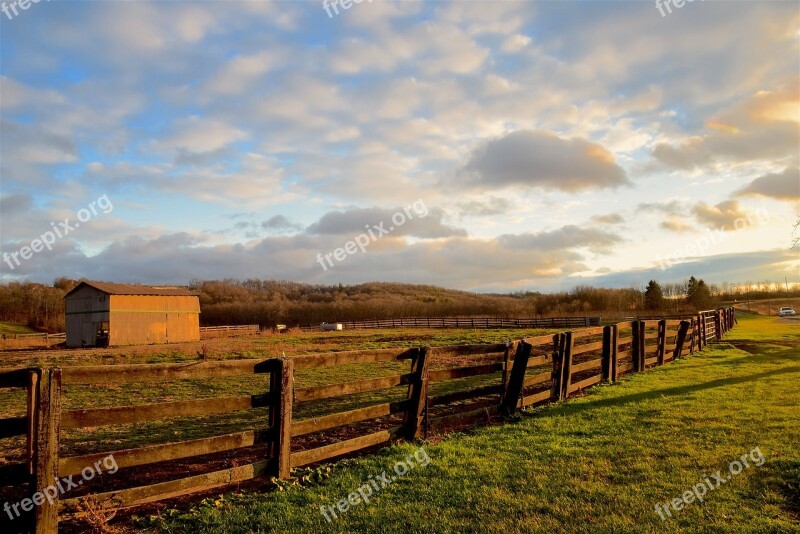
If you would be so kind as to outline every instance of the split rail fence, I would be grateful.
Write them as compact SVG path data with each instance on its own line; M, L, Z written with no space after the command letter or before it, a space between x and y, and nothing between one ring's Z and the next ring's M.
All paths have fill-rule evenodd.
M57 533L60 513L74 513L87 498L97 507L117 509L224 487L260 477L290 478L291 470L402 439L409 440L500 415L511 415L522 408L565 399L599 382L614 382L624 375L646 370L699 350L734 326L734 310L730 308L704 312L684 319L639 320L498 344L365 350L306 355L289 358L207 361L194 363L32 368L0 372L0 388L26 388L26 416L0 419L0 438L27 436L27 462L0 466L0 485L24 486L30 495L41 492L60 478L77 475L111 454L121 472L130 468L159 469L151 464L225 452L232 454L234 466L161 482L69 498L56 496L23 508L33 511L25 520L36 533ZM62 430L234 412L266 407L268 414L261 428L203 438L75 456L62 456ZM135 406L62 410L62 385L120 385L258 374L269 376L269 390L259 395L179 401ZM294 388L295 375L308 370L392 361L408 366L405 373L304 388ZM380 403L339 412L295 420L292 416L303 403L401 387L401 400ZM382 429L304 450L291 447L303 436L382 419ZM257 444L264 445L264 456L257 461L236 462L235 452Z

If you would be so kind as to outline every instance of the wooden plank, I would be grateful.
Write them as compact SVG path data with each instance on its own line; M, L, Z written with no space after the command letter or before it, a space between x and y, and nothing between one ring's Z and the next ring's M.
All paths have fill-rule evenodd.
M633 367L632 363L622 363L618 365L618 373L628 372L629 371L633 369Z
M592 360L578 364L573 364L572 369L572 375L579 373L583 371L590 370L597 368L602 368L602 358Z
M383 349L352 351L348 351L325 353L297 356L293 358L295 370L329 367L343 365L384 362L403 361L413 357L414 348L395 348L391 349Z
M429 377L431 382L440 382L455 379L468 377L495 373L503 370L503 362L498 362L494 363L473 366L445 369L441 369L429 371Z
M394 375L335 384L298 389L295 390L294 399L295 402L303 402L341 396L392 388L397 386L410 384L413 377L409 372L408 374Z
M673 359L683 355L684 344L686 337L690 324L688 321L682 321L681 323L676 341L676 344L673 353Z
M598 350L602 350L603 346L603 341L599 341L594 343L578 346L574 348L573 355L574 356Z
M266 442L272 432L266 431L251 431L246 431L210 437L171 443L144 446L136 448L102 452L63 458L59 460L59 476L78 475L84 467L89 466L112 454L118 467L123 468L221 452L247 447Z
M0 419L0 439L17 436L24 435L28 432L28 426L29 420L27 416L19 416L8 418Z
M138 364L68 367L63 370L63 381L64 385L81 384L117 384L137 382L143 383L170 381L182 379L216 378L269 372L266 361L255 359L241 359L239 360L203 361L180 363L156 364Z
M408 400L391 402L323 416L294 421L292 425L292 435L293 437L321 431L328 429L403 412L409 404Z
M634 321L632 328L631 358L632 368L632 372L638 372L642 370L641 356L643 343L642 336L642 330L641 325L638 321Z
M612 373L612 347L616 347L613 338L613 328L611 325L604 327L603 336L603 344L601 360L601 373L604 381L611 381Z
M562 398L564 399L568 398L572 377L572 352L574 348L574 340L571 332L565 333L565 338L563 358Z
M491 385L479 387L428 397L428 403L429 407L447 404L460 401L492 395L500 392L504 389L502 385Z
M498 344L481 344L471 345L449 346L435 347L435 358L447 358L468 356L490 354L503 354L507 348L503 342Z
M511 368L511 362L512 354L516 353L518 342L514 341L515 342L507 342L503 358L502 387L500 394L500 403L502 403L507 391Z
M618 354L618 359L624 359L622 358L632 357L634 351L630 350L626 350L624 351L619 351Z
M552 371L545 372L525 378L523 385L525 387L542 383L552 380Z
M529 358L528 363L528 368L531 368L543 365L547 365L551 363L551 355L546 356L541 356Z
M247 396L220 398L197 399L156 404L66 411L62 416L62 428L68 429L132 423L146 421L180 417L199 416L238 411L269 406L273 398L268 394Z
M575 383L570 386L569 393L571 393L589 387L598 383L602 381L602 375L598 374L586 379L580 381Z
M420 348L412 362L411 372L412 380L409 386L407 394L407 410L404 417L403 428L403 432L406 439L412 440L421 436L425 405L428 395L428 387L430 382L429 361L429 348Z
M631 336L632 337L619 338L618 340L618 344L621 345L629 344L633 342L633 337Z
M656 365L658 362L658 358L656 357L653 357L645 359L645 366Z
M86 497L80 497L62 501L62 508L69 510L75 510L82 501L90 497L98 503L102 509L120 509L180 496L210 490L253 479L260 476L267 475L270 471L270 461L264 460L250 464L150 485L96 494Z
M37 413L36 408L39 401L39 391L38 384L41 373L41 369L28 371L28 385L26 395L26 456L29 475L35 475L35 469L36 431L37 427ZM5 425L0 422L0 435Z
M517 346L517 350L515 356L507 391L501 407L501 412L505 415L512 415L515 413L519 400L523 393L524 381L532 346L523 340Z
M402 432L402 427L398 426L390 429L380 431L313 449L292 453L291 458L291 467L297 467L323 461L334 457L339 456L362 449L387 443L398 436Z
M282 480L288 480L291 476L291 441L292 419L294 388L294 362L289 358L274 359L276 371L271 374L270 392L276 401L270 408L270 428L276 428L274 440L270 447L271 458L274 462L273 466L277 477Z
M603 332L603 327L596 327L592 328L589 328L576 331L573 332L573 338L578 339L595 335L601 335Z
M555 334L553 337L553 360L552 377L551 398L555 401L561 399L563 389L562 385L563 377L563 359L565 339L565 334Z
M36 491L44 494L46 489L52 485L54 480L58 479L61 400L62 374L61 370L56 368L44 372L39 382L39 396L36 456L35 483ZM42 504L34 508L34 522L36 534L51 534L58 531L58 494L51 499L45 499Z
M644 337L645 340L656 340L660 337L659 336L658 332L646 332L645 336Z
M535 404L550 400L551 396L551 391L543 391L538 393L524 397L523 398L521 404L522 407L526 407Z
M473 422L477 419L489 419L494 416L497 416L500 412L500 406L494 405L464 412L431 418L428 423L434 428L449 426L454 426L463 424Z

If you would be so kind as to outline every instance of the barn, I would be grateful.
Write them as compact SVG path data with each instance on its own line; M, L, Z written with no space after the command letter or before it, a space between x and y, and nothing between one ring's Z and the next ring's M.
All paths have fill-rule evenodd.
M71 347L104 346L182 342L199 340L199 296L185 288L119 284L87 281L83 281L65 295L66 331L66 346Z

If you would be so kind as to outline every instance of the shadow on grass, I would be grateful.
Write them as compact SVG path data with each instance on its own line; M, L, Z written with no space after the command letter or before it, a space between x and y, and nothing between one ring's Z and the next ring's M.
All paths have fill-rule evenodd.
M780 375L794 373L800 373L800 366L794 366L743 376L719 379L691 385L651 390L645 392L617 397L593 400L579 403L563 404L560 410L542 410L530 414L536 417L545 417L549 415L560 415L565 411L573 413L599 408L609 407L671 396L679 396L710 389L727 386L752 382L765 378Z

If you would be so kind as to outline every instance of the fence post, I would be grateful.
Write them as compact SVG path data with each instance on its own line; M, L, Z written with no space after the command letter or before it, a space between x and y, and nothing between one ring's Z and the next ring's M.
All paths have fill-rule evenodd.
M429 356L431 349L427 347L414 349L417 355L412 359L412 364L411 373L413 376L409 385L407 397L409 401L408 407L404 417L404 437L409 440L416 439L422 435L422 424L425 415L424 412L426 402L429 379L428 366Z
M270 392L273 397L269 413L269 423L273 433L273 439L271 440L270 455L275 462L274 471L277 478L284 480L291 477L291 433L294 387L294 361L287 358L277 358L272 360L272 371L270 375Z
M705 346L706 342L705 321L705 316L700 312L697 316L698 324L698 332L699 330L698 340L699 350L703 350Z
M518 343L517 341L511 342L507 341L504 357L504 363L502 375L502 387L500 399L500 403L502 404L507 394L510 374L510 370L509 365L511 361L511 353L516 351Z
M532 347L532 346L523 339L517 344L515 356L507 391L501 406L501 412L507 416L514 414L519 403L519 399L523 392L525 376Z
M37 419L38 415L37 406L39 402L39 383L42 372L41 368L30 370L28 375L27 396L27 454L28 472L31 476L36 474L36 461Z
M561 383L562 385L562 398L567 399L569 395L569 388L571 384L572 366L574 343L573 332L570 331L565 333L562 364L563 374Z
M657 365L659 366L664 364L664 360L666 343L666 319L661 319L658 324L658 337L657 341L658 345L657 352Z
M553 337L553 353L552 357L553 363L551 400L556 401L561 399L563 367L564 341L565 334L555 334Z
M690 322L683 320L680 324L676 340L676 345L673 354L673 359L676 359L681 356L686 337L687 332L690 326Z
M56 368L43 371L39 385L39 392L37 416L36 463L35 475L36 491L48 496L50 492L45 493L45 489L53 485L58 478L59 449L61 407L61 369ZM34 507L35 534L55 534L58 529L58 515L59 503L57 494L51 499L46 499L38 506Z
M632 321L632 341L631 348L632 372L638 372L642 370L640 363L640 357L642 342L641 336L640 321Z
M606 382L610 381L611 374L612 344L612 328L610 325L603 328L601 366L601 372L602 380Z
M618 382L619 339L619 328L617 324L613 324L612 327L612 342L611 349L612 347L611 358L611 370L610 377L612 382Z

